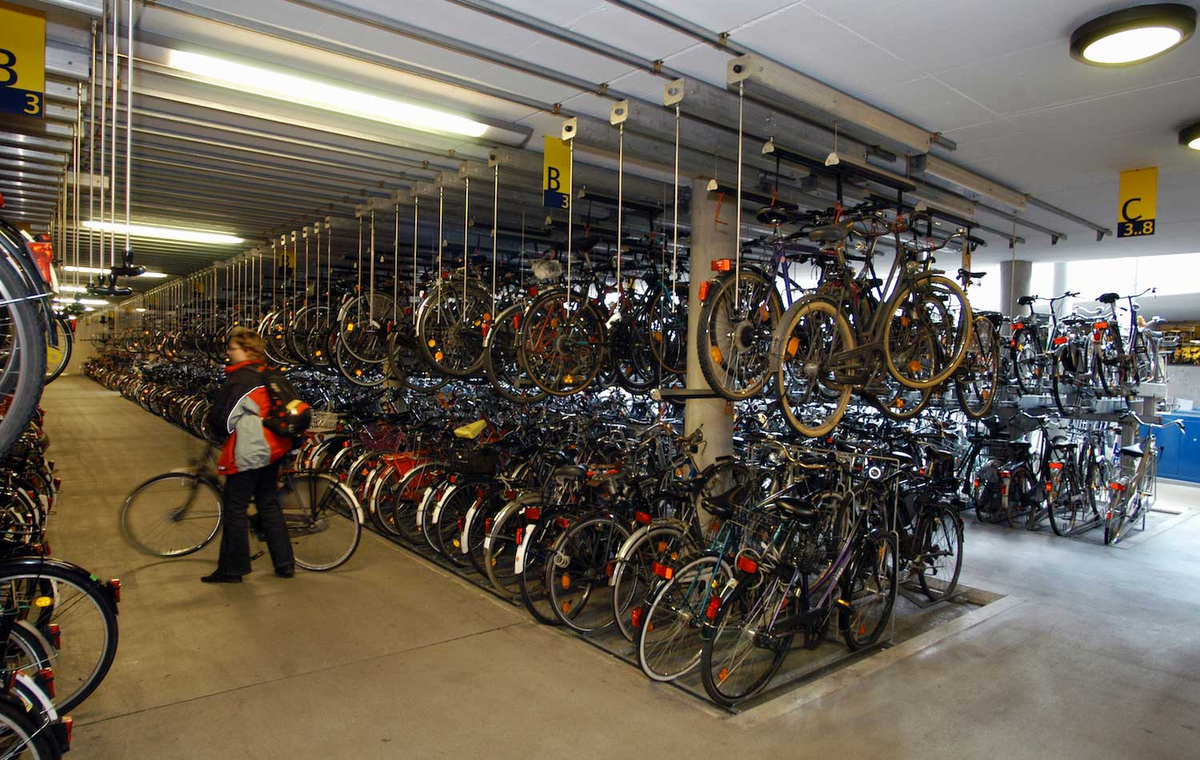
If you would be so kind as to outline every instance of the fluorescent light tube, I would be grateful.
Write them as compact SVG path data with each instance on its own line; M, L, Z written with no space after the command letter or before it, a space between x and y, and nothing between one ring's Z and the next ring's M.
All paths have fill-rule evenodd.
M167 61L170 67L196 75L203 80L248 93L336 112L370 120L423 131L481 137L488 129L488 125L454 114L324 83L273 70L185 51L171 50Z
M194 230L131 224L127 226L122 223L101 222L92 220L81 223L85 228L122 235L127 233L131 236L199 243L230 245L235 245L243 242L242 238L226 234Z
M100 299L93 299L55 298L53 302L67 304L79 303L88 306L97 306L108 305L109 301Z
M67 265L62 268L66 272L76 272L86 274L107 274L108 269L101 267L86 267ZM141 277L158 279L170 277L167 273L148 271L139 276Z

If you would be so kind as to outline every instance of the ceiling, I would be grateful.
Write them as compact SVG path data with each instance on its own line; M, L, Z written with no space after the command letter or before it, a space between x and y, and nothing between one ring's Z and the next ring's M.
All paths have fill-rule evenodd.
M678 75L703 88L683 104L681 171L735 182L736 132L726 116L736 97L726 89L726 65L736 51L759 53L944 138L956 148L935 144L931 153L1069 213L1068 217L1031 205L1015 213L1020 242L1010 251L1011 208L946 182L935 184L996 210L975 209L984 261L1013 257L1038 260L1180 253L1200 250L1200 155L1177 146L1177 130L1200 117L1200 42L1193 40L1167 56L1127 69L1098 69L1078 64L1068 56L1068 36L1081 22L1129 4L1086 0L955 0L800 0L665 0L641 1L427 0L321 0L161 0L136 7L131 185L133 221L224 231L247 239L243 246L219 246L133 241L137 262L171 274L185 274L329 217L338 247L353 250L357 239L356 205L374 198L382 210L402 202L402 242L409 246L413 189L422 194L422 212L431 214L439 175L456 217L472 217L472 244L485 246L492 220L491 184L478 171L498 145L513 153L513 162L502 161L498 224L550 240L563 237L561 215L547 231L538 201L541 135L558 135L565 116L581 116L577 174L591 189L616 189L609 111L617 98L642 99L647 122L631 115L627 195L670 211L672 137L661 107L664 85ZM0 125L0 191L8 202L3 214L41 230L49 220L74 126L77 83L87 80L91 22L102 0L18 1L48 13L48 119L15 118ZM486 121L495 128L479 140L421 133L227 89L165 65L171 48L232 57L315 79L444 108ZM1093 225L1115 229L1118 172L1148 166L1159 167L1158 233L1152 238L1097 240ZM758 154L763 136L789 140L793 114L769 100L756 106L776 114L746 133L747 182L769 180L774 162ZM829 186L804 184L804 169L783 166L790 191L825 203ZM471 212L465 214L458 176L463 160L475 162ZM818 136L808 142L814 156L836 124L808 115ZM851 124L837 123L843 143L872 143ZM124 188L124 131L117 149L117 189ZM434 217L425 217L421 234L435 247ZM725 32L726 49L704 40ZM94 198L81 192L81 219ZM83 236L79 254L86 265L89 240Z

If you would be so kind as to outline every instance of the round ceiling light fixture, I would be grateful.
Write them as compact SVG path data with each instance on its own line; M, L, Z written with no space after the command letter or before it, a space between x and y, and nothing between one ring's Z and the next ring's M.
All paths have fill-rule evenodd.
M1086 23L1073 33L1070 40L1070 53L1073 58L1089 65L1109 67L1123 66L1146 61L1159 56L1179 46L1192 36L1196 28L1197 12L1193 7L1175 3L1164 3L1138 6L1104 15Z
M1180 144L1194 150L1200 151L1200 121L1182 129L1179 134L1179 140Z

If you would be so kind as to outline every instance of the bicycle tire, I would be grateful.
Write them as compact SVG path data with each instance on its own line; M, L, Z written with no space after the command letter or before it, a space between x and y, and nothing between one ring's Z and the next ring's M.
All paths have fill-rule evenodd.
M709 697L722 706L732 707L759 692L766 686L782 664L794 636L783 637L776 652L761 646L755 641L755 633L767 631L777 608L789 603L783 598L784 584L777 579L770 579L761 584L761 596L750 597L746 589L740 588L721 602L704 642L701 658L701 673L705 690ZM725 649L717 649L723 642L734 654L726 654ZM731 684L730 679L736 675L743 676ZM745 620L746 613L753 616L751 620Z
M626 544L621 547L611 581L612 591L613 614L622 635L631 643L635 641L637 632L632 615L644 615L646 601L661 578L655 573L656 567L675 569L696 553L697 547L688 526L676 521L662 521L650 525L632 534Z
M74 337L74 332L71 327L70 320L60 315L56 315L55 319L59 344L59 347L51 347L47 339L47 368L45 384L49 384L62 375L67 368L73 355Z
M67 640L55 663L58 710L69 713L95 691L106 676L115 658L119 642L116 606L105 584L82 568L60 560L38 557L27 557L0 562L0 587L8 598L16 601L19 619L25 620L42 632L48 631L51 624L57 624Z
M898 547L894 536L890 534L881 534L876 536L869 536L859 550L843 581L843 600L848 602L850 606L842 606L839 615L839 623L845 643L850 651L855 652L875 645L890 621L898 591ZM861 593L869 594L879 614L875 624L869 625L853 617L864 608ZM888 562L885 554L891 555ZM873 584L877 590L870 589Z
M547 566L547 584L554 613L567 628L584 635L595 633L613 626L616 621L610 581L615 568L617 552L631 533L614 514L600 513L579 519L560 535L553 546L551 558Z
M727 400L740 401L755 397L764 391L771 374L771 343L783 310L781 297L763 273L747 267L737 275L727 274L714 281L701 307L697 329L698 358L703 377L712 389ZM757 348L757 356L751 353L751 366L743 366L740 356L745 348ZM745 294L746 315L740 314L742 300L734 295Z
M15 264L10 261L0 261L0 325L6 327L11 347L6 349L7 361L0 373L0 396L11 397L10 402L0 421L0 457L6 455L23 432L36 411L45 382L46 362L46 338L42 320L35 302L29 299L28 287L13 268Z
M835 428L845 414L853 389L848 383L836 388L838 397L832 401L819 399L821 386L829 386L828 371L824 367L833 355L855 349L853 330L839 308L825 299L809 297L796 302L781 319L771 353L775 374L775 386L779 404L789 425L798 432L808 437L819 437L827 434ZM795 360L800 360L795 372L789 371Z
M216 481L208 477L187 473L164 473L149 479L135 487L123 503L120 513L120 525L122 533L135 548L148 555L162 557L180 557L194 553L210 543L216 535L222 523L222 489ZM184 539L181 543L175 540L166 545L158 539L168 529L173 535ZM165 501L171 492L187 496L183 503ZM142 527L142 515L147 515L150 526L147 530ZM206 493L212 500L204 499L201 493ZM185 533L172 528L187 528Z
M920 277L917 282L923 286L920 295L921 303L928 303L950 315L956 314L957 324L954 328L952 351L943 359L942 366L925 379L915 379L905 374L896 363L891 340L893 333L902 322L896 319L886 317L882 339L883 354L886 368L897 381L913 389L934 388L949 379L962 363L967 350L973 325L973 317L969 301L959 285L950 279L937 275ZM902 285L888 302L885 313L893 314L905 303L908 296L917 294L908 285ZM937 289L944 289L943 295L953 298L957 304L957 311L946 306L936 292ZM911 345L912 341L900 340L905 345ZM935 345L941 342L933 335Z
M315 571L330 571L346 563L353 555L361 540L363 516L359 505L351 492L331 476L315 473L297 473L286 475L280 495L280 503L287 525L296 565L304 569ZM321 550L326 546L333 547L328 551ZM316 540L323 535L327 540Z
M656 587L640 623L635 643L639 666L650 679L661 682L672 681L690 672L701 663L704 644L702 627L710 595L718 592L732 575L732 568L718 557L712 555L698 558L676 570L671 578Z
M922 590L932 603L951 597L956 589L962 566L963 526L958 516L950 509L941 507L922 518L919 532L913 538L922 553L936 554L953 557L953 569L950 573L938 574L936 566L931 573L929 564L923 564L918 573L918 580Z
M0 752L4 758L19 758L31 760L57 760L62 757L62 752L51 732L43 725L39 726L21 704L13 697L6 695L0 699Z
M995 401L996 392L999 384L1000 350L997 334L991 320L983 316L976 316L967 353L954 381L956 398L963 413L971 419L981 419L989 414Z

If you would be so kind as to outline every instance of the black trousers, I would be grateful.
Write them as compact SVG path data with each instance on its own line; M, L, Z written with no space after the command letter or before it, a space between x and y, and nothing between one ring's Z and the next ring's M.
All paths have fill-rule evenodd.
M278 569L293 567L294 557L279 499L277 485L279 466L277 461L265 467L233 474L227 477L224 490L223 513L223 527L217 572L232 575L245 575L251 571L250 560L247 510L252 497L255 501L260 526L264 534L274 567Z

